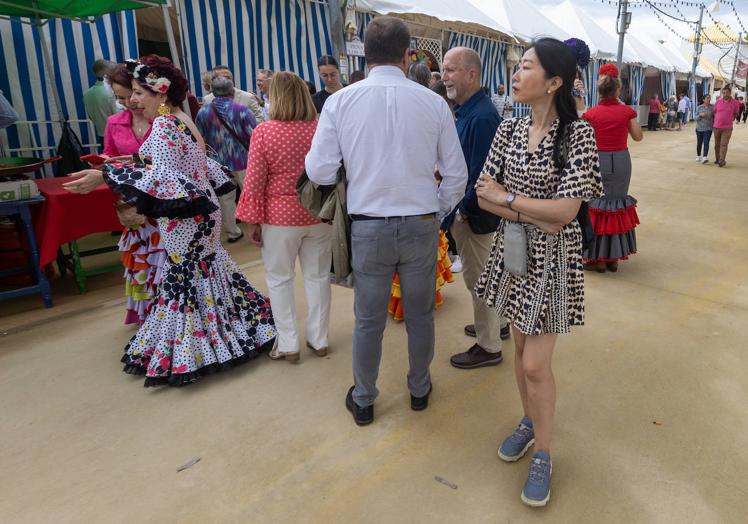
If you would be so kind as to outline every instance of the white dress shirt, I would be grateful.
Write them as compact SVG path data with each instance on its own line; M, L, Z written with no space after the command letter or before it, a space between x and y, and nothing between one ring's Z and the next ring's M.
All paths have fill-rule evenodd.
M343 163L347 172L347 213L379 217L406 216L437 213L443 216L452 210L464 195L467 179L466 163L457 134L453 116L446 103L439 95L406 78L402 70L393 66L377 66L372 69L368 78L344 88L327 99L305 164L309 180L321 185L335 184L338 169ZM444 179L438 186L434 176L435 165Z

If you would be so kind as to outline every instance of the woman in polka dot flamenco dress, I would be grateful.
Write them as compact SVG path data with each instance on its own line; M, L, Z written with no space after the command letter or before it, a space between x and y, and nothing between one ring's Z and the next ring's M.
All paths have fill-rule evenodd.
M165 58L150 55L129 64L133 77L133 98L153 120L152 133L140 148L140 159L132 163L107 165L103 171L85 170L75 175L84 175L64 187L73 192L89 192L104 181L142 214L156 219L168 257L162 269L163 278L145 322L127 344L122 360L125 373L137 375L146 374L145 387L165 384L179 386L193 382L202 375L226 369L255 357L262 351L272 347L276 333L269 301L252 286L220 243L221 216L217 196L235 188L221 166L206 156L203 142L190 118L179 109L187 91L187 83L183 75Z

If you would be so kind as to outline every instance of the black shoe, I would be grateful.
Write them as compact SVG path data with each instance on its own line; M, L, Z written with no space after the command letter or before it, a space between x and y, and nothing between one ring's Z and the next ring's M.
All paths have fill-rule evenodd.
M475 325L473 324L469 324L464 327L464 332L467 336L475 338L477 337Z
M243 232L237 237L233 238L229 238L227 239L228 243L235 243L242 239L244 237L244 233Z
M507 340L510 338L511 334L510 330L510 326L508 323L505 327L501 328L500 333L500 339L503 340Z
M461 369L472 369L482 367L499 365L503 360L502 352L492 353L486 351L477 344L474 344L468 351L454 355L450 359L450 363L455 367Z
M415 411L420 411L425 410L428 406L429 397L433 389L431 384L428 391L425 396L421 397L417 397L410 395L411 409Z
M374 416L374 410L373 405L366 407L361 407L357 405L353 399L352 394L355 386L352 386L347 393L345 404L347 409L351 412L355 423L359 426L364 426L373 422Z

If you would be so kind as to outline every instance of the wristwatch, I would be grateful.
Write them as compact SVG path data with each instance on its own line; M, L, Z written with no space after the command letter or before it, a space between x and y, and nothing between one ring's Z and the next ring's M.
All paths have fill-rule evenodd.
M505 200L507 205L509 209L512 209L512 204L514 201L516 197L516 195L512 193L508 193Z

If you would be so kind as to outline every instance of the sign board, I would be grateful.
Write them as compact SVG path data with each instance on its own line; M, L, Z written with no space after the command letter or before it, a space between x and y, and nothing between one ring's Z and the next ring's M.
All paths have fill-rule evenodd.
M354 37L352 41L346 42L346 55L354 57L365 57L365 50L364 43L358 37Z

